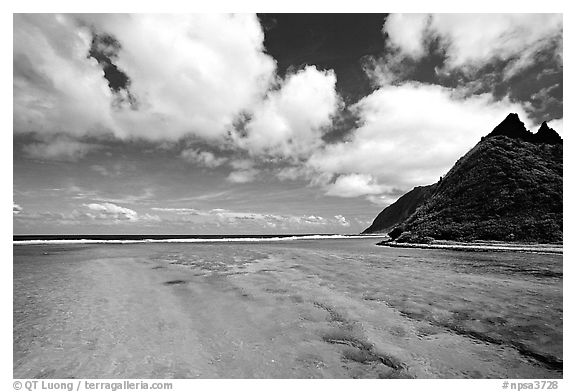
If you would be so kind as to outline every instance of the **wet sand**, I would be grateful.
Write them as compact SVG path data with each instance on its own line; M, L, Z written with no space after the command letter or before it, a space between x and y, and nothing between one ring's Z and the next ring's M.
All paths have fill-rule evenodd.
M562 378L562 255L512 252L476 253L440 250L375 247L375 239L308 240L277 243L168 244L14 246L14 378L444 378Z

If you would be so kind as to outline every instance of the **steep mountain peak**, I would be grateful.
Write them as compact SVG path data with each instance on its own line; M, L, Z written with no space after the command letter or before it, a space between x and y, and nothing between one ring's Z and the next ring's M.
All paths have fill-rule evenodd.
M547 132L554 129L551 129L548 125L546 121L544 121L541 125L538 131L538 133L541 132Z
M524 124L520 119L517 113L510 113L500 124L495 127L491 133L487 135L487 137L500 136L505 136L516 139L520 139L528 141L532 139L532 134L527 130Z
M509 113L505 119L500 125L505 122L518 124L522 126L524 126L523 122L520 119L518 114L516 113Z
M536 134L534 136L534 141L538 143L557 144L562 143L562 139L559 135L554 129L550 128L546 122L543 122Z
M499 125L495 127L491 133L485 137L490 138L496 136L504 136L533 143L562 144L562 139L557 132L548 126L546 122L543 122L540 128L536 134L534 134L528 130L526 128L524 124L520 119L517 113L510 113Z

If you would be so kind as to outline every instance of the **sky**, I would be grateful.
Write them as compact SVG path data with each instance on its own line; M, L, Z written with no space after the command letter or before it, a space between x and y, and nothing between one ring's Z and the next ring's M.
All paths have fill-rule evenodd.
M358 233L368 227L378 212L415 186L433 184L462 156L511 112L516 113L533 132L545 121L563 136L563 23L561 14L173 14L14 14L13 30L13 234L227 234Z

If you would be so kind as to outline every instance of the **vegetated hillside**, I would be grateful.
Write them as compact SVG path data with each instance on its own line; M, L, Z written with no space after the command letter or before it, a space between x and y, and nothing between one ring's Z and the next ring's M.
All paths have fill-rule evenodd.
M463 241L484 240L550 242L562 242L563 206L563 149L561 137L544 123L536 135L527 131L517 115L511 114L505 120L458 161L443 179L436 184L431 195L421 202L409 217L396 225L390 236L400 242L428 242L434 239Z
M414 188L410 191L402 196L394 203L380 212L373 222L371 226L366 229L362 234L368 234L380 232L385 232L391 229L396 225L402 222L415 212L417 208L431 196L438 185L436 184L425 186L419 186Z

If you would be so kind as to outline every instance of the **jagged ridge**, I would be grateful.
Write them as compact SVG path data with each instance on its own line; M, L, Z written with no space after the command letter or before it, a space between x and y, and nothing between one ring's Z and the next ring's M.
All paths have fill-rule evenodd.
M549 127L547 123L543 122L537 132L534 134L527 130L523 122L519 118L518 113L511 113L497 126L496 126L492 132L486 136L488 138L498 136L506 136L510 138L523 140L528 142L535 143L558 144L562 144L562 139L556 131Z

